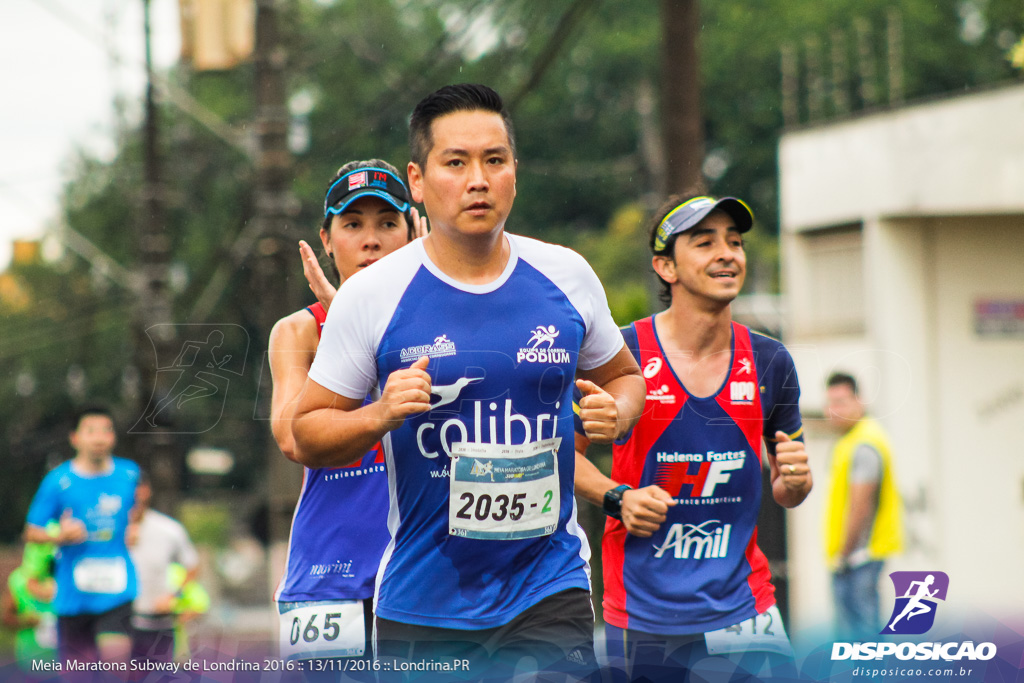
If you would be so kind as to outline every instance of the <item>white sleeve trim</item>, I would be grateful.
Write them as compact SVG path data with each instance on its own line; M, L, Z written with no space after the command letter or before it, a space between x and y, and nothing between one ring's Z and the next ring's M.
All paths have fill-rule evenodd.
M578 369L586 371L599 367L610 361L623 347L624 341L618 326L612 318L603 286L590 265L579 253L567 248L516 235L508 235L518 243L521 257L554 282L564 294L584 320L585 334L577 365Z
M385 257L371 267L354 275L342 284L330 306L313 363L308 374L309 378L331 391L350 399L361 400L372 393L378 384L376 353L383 336L406 289L421 265L420 252L410 244Z

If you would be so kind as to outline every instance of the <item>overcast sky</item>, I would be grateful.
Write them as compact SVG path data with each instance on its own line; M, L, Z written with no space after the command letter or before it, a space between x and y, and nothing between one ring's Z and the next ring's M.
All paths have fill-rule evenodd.
M113 152L111 135L115 125L113 101L119 93L131 103L128 115L138 120L144 83L144 50L142 0L1 0L0 5L0 272L8 265L12 239L40 237L58 216L58 197L76 148L107 157ZM156 65L165 68L176 61L180 45L177 0L150 0Z

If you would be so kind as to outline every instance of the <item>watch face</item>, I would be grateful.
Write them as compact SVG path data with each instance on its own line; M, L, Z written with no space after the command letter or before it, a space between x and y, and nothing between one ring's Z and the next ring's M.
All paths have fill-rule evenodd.
M617 519L620 519L622 496L624 491L624 487L617 487L606 492L604 497L603 508L607 515Z

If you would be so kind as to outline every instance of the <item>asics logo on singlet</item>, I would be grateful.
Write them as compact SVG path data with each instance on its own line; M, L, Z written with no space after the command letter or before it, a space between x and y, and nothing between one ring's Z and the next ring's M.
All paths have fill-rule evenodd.
M540 326L533 330L527 347L520 348L517 354L517 363L527 362L532 363L570 363L571 359L568 351L563 348L553 348L554 342L560 333L554 325ZM546 343L546 347L541 346Z
M649 401L655 401L664 404L674 404L676 401L676 395L669 393L669 387L663 384L660 388L649 390L645 398Z
M645 365L643 369L643 376L648 379L655 377L660 371L663 363L661 358L656 356L649 359L649 360Z
M442 421L438 418L421 423L416 431L416 444L421 454L429 459L437 458L442 452L450 458L453 444L462 442L481 443L501 443L513 446L513 429L516 433L515 441L518 445L556 436L560 402L554 403L554 412L538 414L534 420L515 412L511 399L506 399L502 406L491 400L470 400L471 420L465 421L459 416ZM427 416L433 416L433 409ZM437 386L431 390L436 393ZM519 434L525 437L520 440Z
M672 524L669 528L664 542L659 546L655 544L655 558L661 558L671 551L671 557L678 559L719 559L727 556L732 524L721 524L721 520L708 520L699 524L679 523Z
M435 358L456 355L456 349L455 343L449 340L444 333L435 338L432 344L427 344L403 348L400 353L400 359L401 363L412 362L423 356L427 356L431 358Z

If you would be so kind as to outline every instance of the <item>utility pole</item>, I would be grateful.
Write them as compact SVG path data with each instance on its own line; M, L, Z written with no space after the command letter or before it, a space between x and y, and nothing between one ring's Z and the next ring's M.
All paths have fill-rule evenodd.
M700 92L701 88L699 55L700 9L699 0L661 0L662 29L661 90L661 113L666 165L665 171L666 183L665 191L669 194L705 190L702 168L704 157L704 134Z
M181 489L181 461L172 432L166 423L147 424L144 418L149 407L148 396L155 406L159 401L157 378L160 364L176 357L176 336L174 327L169 275L171 240L167 232L164 188L161 179L158 114L154 94L154 79L151 44L150 0L143 0L146 77L144 140L144 181L143 214L138 233L139 280L136 285L138 300L135 317L135 335L136 363L140 371L143 388L136 426L131 430L132 454L147 464L152 483L154 508L174 513ZM153 349L155 356L150 359L148 349Z
M287 57L279 32L278 0L257 0L255 48L256 160L254 231L257 237L253 270L252 292L258 293L259 305L257 316L260 337L255 344L258 349L266 350L271 328L277 320L301 307L300 288L290 284L302 279L297 248L298 235L293 224L298 205L290 190L292 158L287 145L289 114L287 108L285 74ZM273 439L267 439L267 486L268 524L272 562L283 561L294 506L301 483L302 468L286 460ZM268 365L264 361L261 374L259 415L268 417L272 386ZM259 427L267 431L267 423L262 422Z

